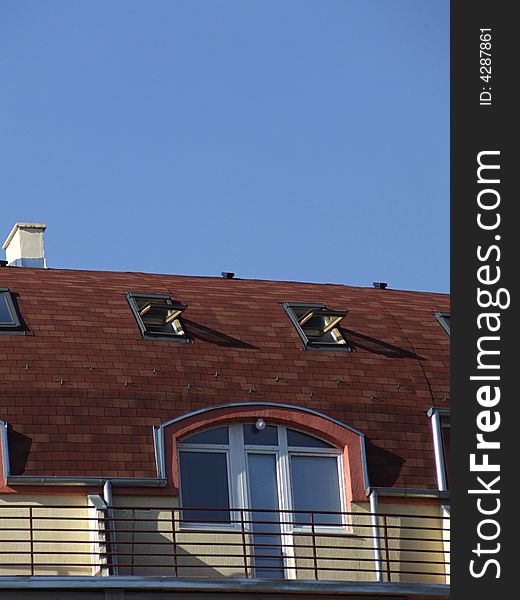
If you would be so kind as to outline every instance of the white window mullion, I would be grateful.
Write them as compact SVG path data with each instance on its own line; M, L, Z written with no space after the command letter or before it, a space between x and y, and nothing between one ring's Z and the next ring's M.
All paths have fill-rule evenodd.
M292 510L292 499L290 479L289 451L288 451L286 430L285 427L279 427L278 430L279 442L278 465L278 479L279 493L280 509L284 511L288 511ZM287 520L288 514L283 512L283 520Z
M248 504L248 490L247 483L246 454L244 450L244 444L242 426L239 424L229 425L230 459L230 477L232 493L232 497L231 502L233 507L238 508L247 508Z
M281 513L280 520L280 527L282 542L284 545L285 569L287 578L292 579L296 579L296 568L293 545L293 528L292 499L290 472L289 453L287 441L287 433L285 427L279 426L278 433L279 450L277 463L278 471L278 493Z

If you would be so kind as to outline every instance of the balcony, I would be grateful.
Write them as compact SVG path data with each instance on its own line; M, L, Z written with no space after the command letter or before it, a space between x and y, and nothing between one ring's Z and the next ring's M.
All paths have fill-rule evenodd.
M362 510L345 513L232 509L185 508L160 506L143 508L134 506L108 508L92 504L83 506L4 505L0 507L0 576L121 578L130 577L160 577L188 579L302 580L399 584L447 584L449 580L449 519L433 506L430 514L373 513Z

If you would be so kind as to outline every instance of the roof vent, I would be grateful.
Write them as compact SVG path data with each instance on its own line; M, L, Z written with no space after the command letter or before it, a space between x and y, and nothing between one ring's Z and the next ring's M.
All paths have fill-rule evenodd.
M388 282L373 282L373 287L377 289L386 289L388 284L386 283Z
M8 236L2 247L5 249L8 266L21 267L33 267L46 268L46 263L44 253L44 232L46 228L46 224L20 222L15 224Z
M235 275L235 273L231 272L221 272L221 274L222 278L227 279L233 279Z

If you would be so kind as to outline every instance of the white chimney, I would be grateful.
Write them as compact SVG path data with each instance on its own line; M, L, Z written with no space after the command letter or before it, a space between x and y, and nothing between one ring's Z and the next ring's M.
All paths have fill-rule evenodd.
M8 236L2 247L6 253L6 258L9 266L24 267L35 267L46 268L46 263L44 253L44 232L46 228L45 224L21 222L15 224Z

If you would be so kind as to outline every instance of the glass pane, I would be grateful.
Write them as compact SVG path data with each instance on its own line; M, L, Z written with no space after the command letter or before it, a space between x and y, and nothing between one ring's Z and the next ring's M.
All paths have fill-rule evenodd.
M249 487L251 511L253 547L255 576L261 578L284 578L284 573L278 509L278 491L276 469L276 458L274 454L258 454L248 453ZM272 513L264 509L273 509Z
M243 426L244 436L244 441L246 445L261 445L278 446L277 426L267 426L262 430L258 430L254 424L248 424Z
M5 293L0 293L0 324L13 324L13 320L7 305L7 301Z
M308 337L319 338L323 336L323 331L326 325L325 321L323 317L319 315L315 315L309 319L302 325L302 329Z
M216 444L225 445L229 444L228 427L219 427L221 428L216 428L192 435L181 440L181 444L189 443L192 444Z
M292 429L288 429L287 432L288 445L294 447L328 448L333 448L333 446L315 437Z
M300 326L309 342L334 345L339 344L347 344L337 327L326 332L327 327L333 323L339 324L338 314L320 314L326 309L317 307L311 308L293 308L293 312L301 322ZM310 310L313 314L310 317L306 315Z
M229 523L230 519L227 462L225 453L199 452L180 451L179 455L182 503L185 508L182 512L184 521L212 523L212 522ZM222 509L226 510L209 510L207 509Z
M314 511L314 523L318 525L341 525L342 519L340 514L325 514L319 511L332 511L337 513L341 510L341 506L337 458L333 457L309 456L298 456L292 455L290 459L293 497L293 506L296 511ZM294 516L296 526L309 525L311 521L311 514L306 512L300 513L296 512Z
M159 305L170 304L169 300L162 298L138 297L134 299L139 309L150 303L152 306L143 314L140 317L148 333L159 333L183 335L184 334L179 320L168 321L171 311L159 307L155 308L154 304Z

